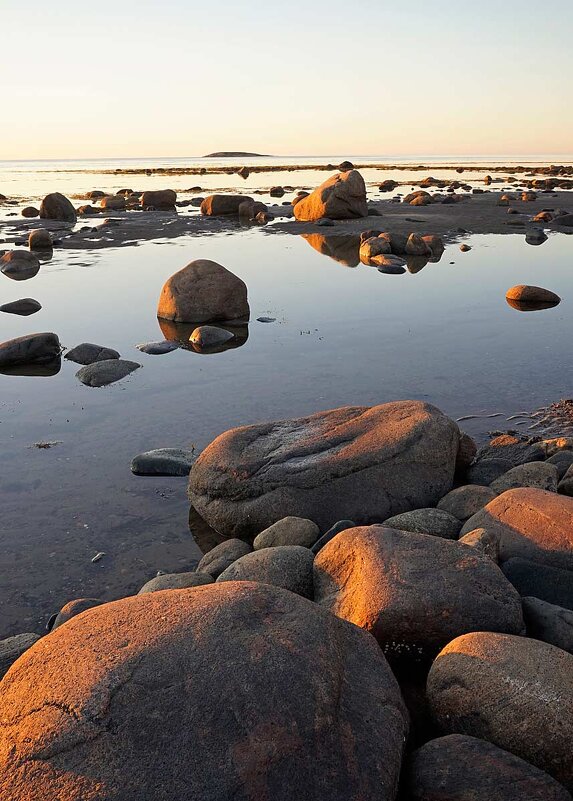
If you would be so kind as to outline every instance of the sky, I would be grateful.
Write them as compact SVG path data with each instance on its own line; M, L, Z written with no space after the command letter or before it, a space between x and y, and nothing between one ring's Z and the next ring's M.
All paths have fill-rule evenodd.
M2 39L0 159L199 156L217 150L242 150L279 155L483 155L564 154L573 152L573 110L570 76L573 69L573 2L569 0L394 0L285 0L270 2L235 0L117 0L113 3L79 3L75 0L0 0L0 28Z

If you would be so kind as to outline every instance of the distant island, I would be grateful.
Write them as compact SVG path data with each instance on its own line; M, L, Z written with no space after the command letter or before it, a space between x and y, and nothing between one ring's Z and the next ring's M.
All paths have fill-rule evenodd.
M205 155L203 158L212 158L219 157L223 158L240 157L272 157L267 154L252 153L248 152L236 151L223 151L221 152L216 152Z

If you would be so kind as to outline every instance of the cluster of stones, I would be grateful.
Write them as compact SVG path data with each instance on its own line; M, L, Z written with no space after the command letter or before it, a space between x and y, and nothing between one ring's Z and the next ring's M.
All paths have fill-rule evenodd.
M198 798L340 799L359 798L465 801L570 800L573 780L573 496L573 440L530 441L505 434L477 452L474 442L434 406L417 401L403 401L372 407L345 407L305 417L233 429L219 436L190 466L189 493L193 505L210 525L227 538L185 573L155 576L137 595L109 603L83 598L64 606L47 636L23 635L0 644L0 666L7 672L0 686L0 796L21 801L32 797L140 801Z

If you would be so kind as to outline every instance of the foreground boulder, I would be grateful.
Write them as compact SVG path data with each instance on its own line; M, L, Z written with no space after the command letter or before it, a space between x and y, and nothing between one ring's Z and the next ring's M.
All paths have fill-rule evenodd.
M67 197L57 192L48 194L41 202L39 213L40 218L56 220L74 223L77 221L76 211L73 205Z
M476 629L517 633L524 630L520 597L492 560L475 549L434 536L396 530L381 525L344 530L320 550L314 562L314 584L315 600L333 613L371 632L387 652L433 655L454 637Z
M144 192L141 197L141 205L143 209L168 210L174 209L177 199L177 195L175 191L170 189L158 190Z
M480 632L459 637L445 647L434 662L428 676L427 691L431 706L439 723L445 731L470 735L487 740L544 770L570 789L573 785L573 761L570 756L573 739L573 656L551 645L536 640L504 634Z
M159 301L157 313L159 318L186 323L198 323L216 321L248 320L250 312L247 297L247 287L241 279L218 263L209 260L199 259L192 262L169 278L163 287Z
M253 202L253 198L245 195L235 195L215 194L206 197L201 203L200 210L203 215L212 216L217 216L238 215L240 205L246 201Z
M365 183L360 173L353 169L346 172L336 174L328 179L309 195L296 203L293 209L295 218L302 221L315 221L325 217L332 219L343 219L367 217L368 213Z
M462 529L462 535L476 528L483 528L498 535L500 543L500 560L505 561L514 556L543 563L564 569L573 570L573 499L556 493L534 488L516 488L503 493L474 515L469 518Z
M392 515L415 508L432 506L452 488L459 437L458 426L433 406L419 401L400 401L372 407L345 407L300 418L260 424L234 429L219 436L199 456L190 473L189 494L194 507L211 526L226 536L251 537L284 517L293 516L311 519L323 533L338 520L349 518L360 523L380 522Z
M58 336L53 333L37 333L23 336L0 343L0 368L26 364L51 362L59 357L61 352L61 347Z
M571 796L563 786L546 773L511 753L483 740L468 736L454 734L430 741L417 750L412 756L405 774L405 785L412 801L571 801Z
M69 801L158 801L253 799L323 801L327 798L373 798L390 801L395 798L407 725L405 709L396 682L374 639L294 594L268 586L249 583L223 583L188 589L146 594L109 603L78 616L42 640L13 666L3 682L0 706L0 797L16 801L65 799Z

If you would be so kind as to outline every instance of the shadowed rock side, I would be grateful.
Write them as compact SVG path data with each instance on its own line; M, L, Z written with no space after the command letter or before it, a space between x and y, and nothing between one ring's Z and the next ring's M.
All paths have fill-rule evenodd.
M323 801L327 798L394 800L397 788L403 746L407 730L407 716L398 686L374 638L290 592L259 584L230 582L193 588L149 593L100 606L80 614L33 646L10 670L3 682L0 706L0 798L12 801L156 801L255 799Z
M177 323L173 321L158 318L159 327L165 339L173 342L177 342L180 347L186 350L198 353L217 353L240 347L246 343L249 337L248 324L233 324L217 322L217 327L232 334L233 338L214 347L204 349L195 344L191 340L191 335L200 323L195 322L185 323Z
M360 246L360 235L340 235L327 236L320 234L303 234L302 238L306 240L315 250L348 267L356 267L360 262L359 252Z
M349 518L359 523L381 522L393 514L436 504L452 487L460 433L457 425L435 407L419 401L401 401L372 407L345 407L300 418L260 424L233 429L219 436L202 453L190 471L189 496L196 510L213 528L227 536L250 537L288 515L312 519L323 533L338 520Z
M360 173L354 169L346 172L335 174L328 179L309 195L297 202L293 209L295 218L301 221L314 221L326 217L333 219L346 219L368 217L368 212L365 183Z

